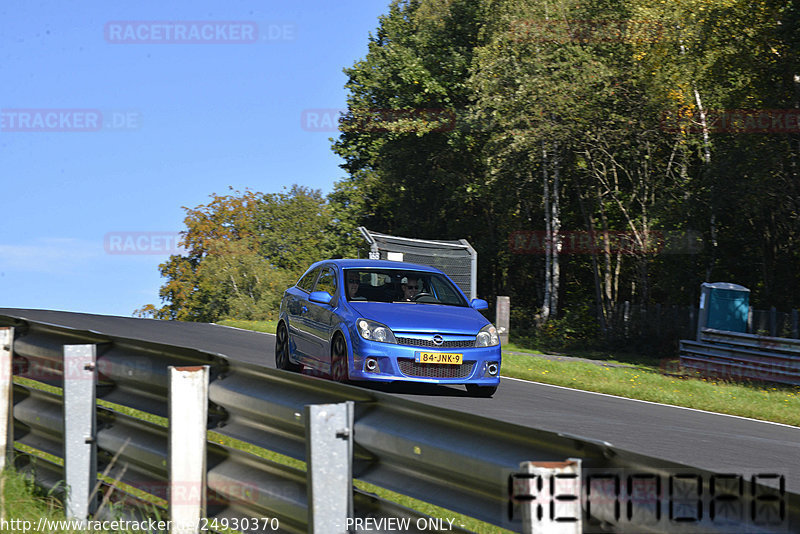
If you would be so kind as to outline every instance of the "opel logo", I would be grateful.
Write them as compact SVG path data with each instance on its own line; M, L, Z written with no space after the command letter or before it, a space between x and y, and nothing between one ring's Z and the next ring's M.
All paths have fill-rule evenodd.
M443 341L444 341L442 336L437 334L433 337L433 341L434 345L438 346L442 345Z

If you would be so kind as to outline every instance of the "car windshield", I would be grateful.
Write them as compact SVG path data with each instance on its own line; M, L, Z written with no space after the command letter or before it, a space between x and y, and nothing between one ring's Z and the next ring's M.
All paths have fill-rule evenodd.
M459 306L470 306L450 280L442 274L431 272L401 269L359 268L344 270L346 296L349 301L406 302L421 304L429 304Z

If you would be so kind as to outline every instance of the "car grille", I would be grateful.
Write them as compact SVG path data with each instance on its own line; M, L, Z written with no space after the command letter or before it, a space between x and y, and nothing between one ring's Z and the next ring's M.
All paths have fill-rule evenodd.
M402 373L407 376L433 378L465 378L471 375L475 362L473 361L465 362L459 365L441 364L417 363L412 359L398 358L398 365Z
M397 344L422 347L447 348L470 348L475 347L475 339L443 341L441 345L437 345L430 339L424 339L401 337L396 337Z

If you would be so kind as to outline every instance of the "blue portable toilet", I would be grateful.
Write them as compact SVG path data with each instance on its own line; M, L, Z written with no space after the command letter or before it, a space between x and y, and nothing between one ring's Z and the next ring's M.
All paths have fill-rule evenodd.
M698 318L697 340L700 341L703 327L726 331L746 333L747 329L749 309L749 289L740 285L729 283L708 283L704 282L701 286L700 307Z

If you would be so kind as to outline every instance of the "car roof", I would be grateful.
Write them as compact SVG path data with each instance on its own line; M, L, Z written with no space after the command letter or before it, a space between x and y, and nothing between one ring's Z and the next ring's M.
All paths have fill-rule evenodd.
M345 269L350 268L372 268L417 270L431 272L441 273L443 271L431 266L398 261L386 260L356 259L331 259L315 262L309 269L316 267L323 264L333 264Z

